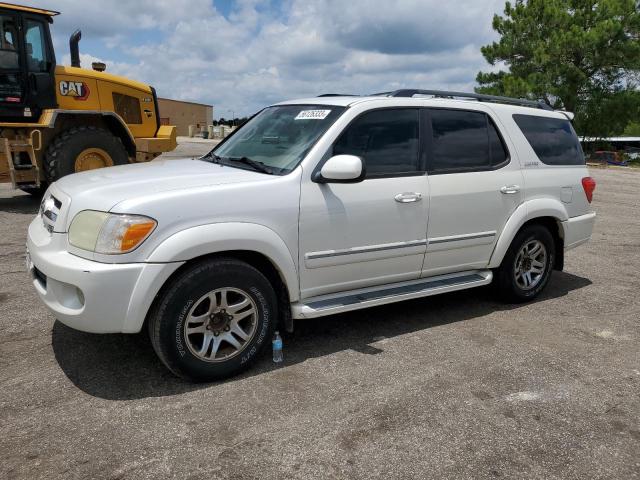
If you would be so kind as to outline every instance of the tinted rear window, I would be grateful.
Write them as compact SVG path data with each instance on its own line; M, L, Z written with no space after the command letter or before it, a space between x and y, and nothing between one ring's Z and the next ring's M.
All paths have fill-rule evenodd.
M568 120L528 115L515 114L513 118L523 133L538 157L544 163L550 165L585 165L584 156L576 133Z

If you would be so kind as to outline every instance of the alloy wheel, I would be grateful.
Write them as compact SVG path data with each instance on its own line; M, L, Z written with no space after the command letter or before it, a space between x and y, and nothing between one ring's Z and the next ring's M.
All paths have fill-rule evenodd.
M540 240L534 239L525 243L517 254L514 266L514 274L516 283L518 287L524 290L530 290L534 288L541 282L544 277L547 260L547 253L546 248Z
M228 287L214 290L202 296L191 308L184 323L184 337L191 353L201 360L212 362L226 361L242 352L256 333L258 311L255 303L247 292L239 289Z

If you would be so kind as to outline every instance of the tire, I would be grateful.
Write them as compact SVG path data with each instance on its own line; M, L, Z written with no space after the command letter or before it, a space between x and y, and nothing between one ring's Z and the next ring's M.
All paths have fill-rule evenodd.
M47 181L51 183L65 176L82 170L76 169L76 161L81 154L89 149L99 150L106 153L110 159L105 158L104 166L128 164L128 154L120 139L105 129L92 126L79 126L70 128L54 138L46 149L43 168ZM100 164L99 160L93 163ZM100 158L104 157L102 153Z
M495 286L499 295L504 301L512 303L520 303L532 300L540 294L547 284L551 275L555 259L555 240L547 228L541 225L530 225L525 227L516 235L499 268L494 271L495 279ZM534 273L534 270L542 268L542 273ZM526 245L529 255L522 251ZM540 244L542 250L534 250ZM539 252L544 251L544 260ZM529 275L523 274L522 271L529 271ZM533 261L525 259L533 257ZM538 264L544 265L540 268ZM530 282L527 287L526 282Z
M176 375L185 379L198 382L218 380L240 373L251 365L270 341L278 317L276 296L273 288L265 276L255 268L241 261L231 258L220 258L202 261L187 268L168 284L155 300L148 319L148 329L152 345L161 361ZM229 336L233 337L240 348L231 344ZM222 302L221 294L226 291L227 302ZM238 324L246 339L238 334ZM249 305L237 309L245 300ZM196 317L204 318L201 326ZM248 313L253 308L254 314ZM193 333L187 332L188 327ZM226 303L228 310L224 309Z

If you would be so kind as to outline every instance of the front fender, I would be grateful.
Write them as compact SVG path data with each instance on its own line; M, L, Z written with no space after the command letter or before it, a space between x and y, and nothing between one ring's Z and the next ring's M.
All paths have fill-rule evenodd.
M204 225L193 227L179 232L166 239L152 251L146 261L154 263L183 262L205 255L235 250L242 250L260 253L268 258L280 273L283 280L288 290L291 302L299 299L299 290L297 268L290 251L283 239L272 229L259 224L230 222Z
M543 217L549 217L554 218L558 221L561 235L564 235L564 227L561 222L568 220L569 216L564 204L558 200L547 198L537 198L525 202L518 206L506 223L498 239L490 260L489 268L497 268L501 263L508 249L517 233L525 223L533 219Z

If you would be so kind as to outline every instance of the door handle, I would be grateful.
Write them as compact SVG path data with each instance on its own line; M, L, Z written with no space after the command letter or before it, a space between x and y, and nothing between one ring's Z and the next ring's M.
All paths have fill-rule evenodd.
M500 188L500 192L504 194L515 194L519 192L520 190L520 186L518 185L507 185L509 186L504 186Z
M417 192L403 192L405 193L400 193L398 194L394 197L395 201L399 202L400 203L410 203L420 201L422 198L422 194Z

